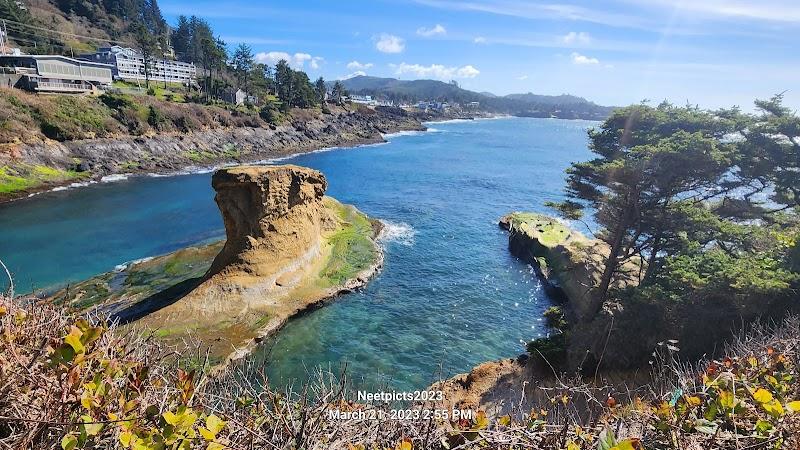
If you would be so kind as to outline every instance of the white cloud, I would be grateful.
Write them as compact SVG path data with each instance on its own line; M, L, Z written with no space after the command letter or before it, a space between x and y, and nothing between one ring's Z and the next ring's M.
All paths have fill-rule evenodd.
M371 68L374 65L371 63L361 63L357 61L353 61L349 62L346 67L349 69L354 70L362 70Z
M522 80L526 80L528 79L528 75L522 75L518 77L517 76L517 80L524 81Z
M366 72L359 70L347 75L342 76L337 79L341 80L345 80L359 76L367 76Z
M447 31L441 24L436 24L433 28L428 28L422 27L417 30L416 34L420 36L427 37L431 37L437 35L445 35Z
M307 61L311 69L317 69L320 67L320 63L324 60L322 57L313 56L307 53L302 53L298 52L291 56L288 52L275 51L269 52L260 52L255 55L255 60L260 63L271 65L275 64L281 60L286 60L293 69L302 69Z
M568 33L561 38L562 42L569 45L576 44L586 44L591 42L591 36L586 32L575 32L573 31Z
M402 38L386 33L382 33L379 37L376 43L376 47L380 52L387 53L400 53L404 50L405 46L404 40Z
M474 38L473 42L477 44L483 44L487 42L487 40L485 37L481 36L478 36Z
M418 64L410 64L402 63L398 65L390 64L390 67L395 68L395 74L399 76L406 74L411 74L420 78L431 78L443 80L447 80L455 78L473 78L479 75L480 71L471 65L467 65L460 67L448 67L438 64L433 64L429 66L425 66Z
M578 65L595 65L601 62L596 58L590 57L574 52L571 55L572 63Z

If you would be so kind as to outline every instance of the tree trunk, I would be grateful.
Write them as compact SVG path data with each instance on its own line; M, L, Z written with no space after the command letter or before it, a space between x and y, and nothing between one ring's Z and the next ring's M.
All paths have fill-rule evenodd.
M600 284L591 299L592 304L588 307L591 314L590 317L595 315L599 312L608 296L608 293L613 276L617 269L619 256L622 250L622 242L627 226L629 212L625 211L615 227L610 248L610 253L606 261Z

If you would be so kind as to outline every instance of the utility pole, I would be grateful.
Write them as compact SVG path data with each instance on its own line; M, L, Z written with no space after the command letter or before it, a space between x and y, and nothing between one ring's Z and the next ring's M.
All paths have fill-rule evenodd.
M7 32L6 23L4 19L2 21L2 25L0 28L0 55L5 55L6 53L6 34Z

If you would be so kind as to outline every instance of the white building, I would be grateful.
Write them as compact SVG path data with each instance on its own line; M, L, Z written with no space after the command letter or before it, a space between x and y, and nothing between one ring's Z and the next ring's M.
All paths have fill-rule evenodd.
M78 60L58 55L1 55L0 60L0 76L3 80L3 86L24 88L36 92L81 93L88 93L103 89L112 83L112 66L104 64Z
M189 84L193 84L197 74L196 68L193 63L151 58L148 63L148 76L145 75L145 64L144 57L138 52L132 49L119 46L102 47L95 53L81 56L85 59L112 65L114 69L114 78L129 81L145 81L148 77L150 81Z

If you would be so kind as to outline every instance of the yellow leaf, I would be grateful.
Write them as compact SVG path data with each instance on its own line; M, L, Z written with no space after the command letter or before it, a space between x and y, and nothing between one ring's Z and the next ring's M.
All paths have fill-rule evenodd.
M800 412L800 401L793 401L786 404L786 408L792 412Z
M175 426L178 422L179 418L173 413L170 411L163 413L163 417L168 424L171 425Z
M76 354L83 353L85 349L83 344L80 339L82 332L74 326L70 333L64 338L64 342L72 347Z
M206 418L205 423L207 428L215 435L219 433L225 426L226 422L222 420L217 416L212 414Z
M573 441L569 441L567 445L567 450L580 450L580 446L574 442Z
M210 442L207 447L207 450L222 450L226 448L225 446L219 443L214 442Z
M719 402L722 407L728 409L733 409L734 405L734 396L732 392L728 391L721 391L719 394Z
M127 431L120 433L119 440L121 445L125 448L129 448L131 444L131 441L133 436L131 432Z
M692 407L694 407L699 406L702 402L700 398L696 396L691 396L686 398L687 404Z
M784 411L782 405L777 400L773 400L768 402L761 405L767 413L775 417L780 417L784 415Z
M403 439L398 446L397 449L402 450L413 450L413 446L411 440L407 439Z
M198 427L198 430L203 438L207 441L212 441L216 438L216 434L209 430L204 427Z
M475 428L477 429L481 429L486 428L489 424L489 420L484 411L479 411L476 416L475 419Z
M758 402L763 404L773 401L773 395L768 391L762 388L758 388L753 394L754 399Z
M634 441L630 440L631 439L627 439L618 443L618 444L611 448L611 450L636 450L637 446L634 446Z
M504 415L498 419L498 423L503 426L507 426L511 424L511 419L509 415Z

